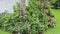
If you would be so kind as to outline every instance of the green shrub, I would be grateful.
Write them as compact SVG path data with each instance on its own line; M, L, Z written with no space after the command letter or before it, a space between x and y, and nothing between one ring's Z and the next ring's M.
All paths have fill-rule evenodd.
M42 15L41 11L38 8L40 4L39 3L38 1L35 0L29 0L29 6L26 7L26 14L27 16L23 19L21 18L21 16L20 16L20 4L18 2L16 6L13 6L14 13L13 14L6 14L1 17L0 22L2 22L2 25L4 26L3 29L7 31L13 32L12 31L20 31L23 34L23 33L30 33L30 32L34 34L36 34L37 32L39 33L39 32L42 32L45 31L46 28L49 28L47 27L48 20L47 20L47 15L46 18ZM46 19L45 21L44 18ZM1 21L1 20L3 20Z

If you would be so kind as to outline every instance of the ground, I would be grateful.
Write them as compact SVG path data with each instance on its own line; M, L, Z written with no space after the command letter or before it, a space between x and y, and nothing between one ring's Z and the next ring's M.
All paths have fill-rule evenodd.
M54 14L57 21L57 24L54 28L50 28L45 31L44 34L60 34L60 9L53 9L51 10L53 14ZM10 33L0 30L0 34L10 34Z
M8 32L6 32L2 30L0 30L0 34L11 34Z
M54 14L57 21L57 25L53 28L49 28L48 30L43 33L46 34L60 34L60 9L54 9L52 10L51 10L53 14Z

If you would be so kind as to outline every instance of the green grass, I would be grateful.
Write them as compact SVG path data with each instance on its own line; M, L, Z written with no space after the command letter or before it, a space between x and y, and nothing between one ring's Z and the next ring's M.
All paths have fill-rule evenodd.
M44 34L60 34L60 10L59 9L55 10L57 9L53 9L51 10L53 14L54 14L57 21L57 23L56 27L52 28L49 28L46 32L45 30ZM11 33L7 32L0 30L0 34L9 34Z
M11 33L1 30L0 29L0 34L9 34Z
M60 10L59 9L55 10L57 9L53 9L52 12L54 14L57 21L57 23L56 27L52 28L49 28L46 32L45 30L44 34L60 34Z

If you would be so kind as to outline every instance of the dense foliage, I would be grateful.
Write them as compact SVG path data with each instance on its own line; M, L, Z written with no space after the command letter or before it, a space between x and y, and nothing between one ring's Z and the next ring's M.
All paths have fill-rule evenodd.
M34 0L29 0L29 6L26 6L26 15L25 13L26 16L22 19L20 15L20 3L16 3L18 4L15 6L13 6L14 13L12 14L10 14L6 13L1 15L3 16L0 16L1 20L0 18L0 28L2 28L4 30L12 32L13 31L20 31L21 34L28 34L26 33L31 34L29 33L34 34L45 31L48 27L47 25L48 23L47 17L48 16L44 17L39 9L40 3L38 1ZM44 20L45 19L47 20Z
M56 0L55 2L52 2L53 8L58 9L60 9L60 0Z

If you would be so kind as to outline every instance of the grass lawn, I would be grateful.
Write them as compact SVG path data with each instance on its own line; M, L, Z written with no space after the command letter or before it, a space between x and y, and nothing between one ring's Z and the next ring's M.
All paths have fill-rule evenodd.
M54 8L52 11L53 15L54 14L57 21L57 23L56 27L52 28L49 28L46 32L45 30L44 34L60 34L60 9L55 10Z
M6 32L2 30L0 30L0 34L11 34L8 32Z
M56 27L52 28L49 28L46 32L45 30L44 34L60 34L60 10L58 8L57 10L53 9L51 10L53 14L54 14L57 21L57 23ZM10 34L10 33L0 30L0 34Z

